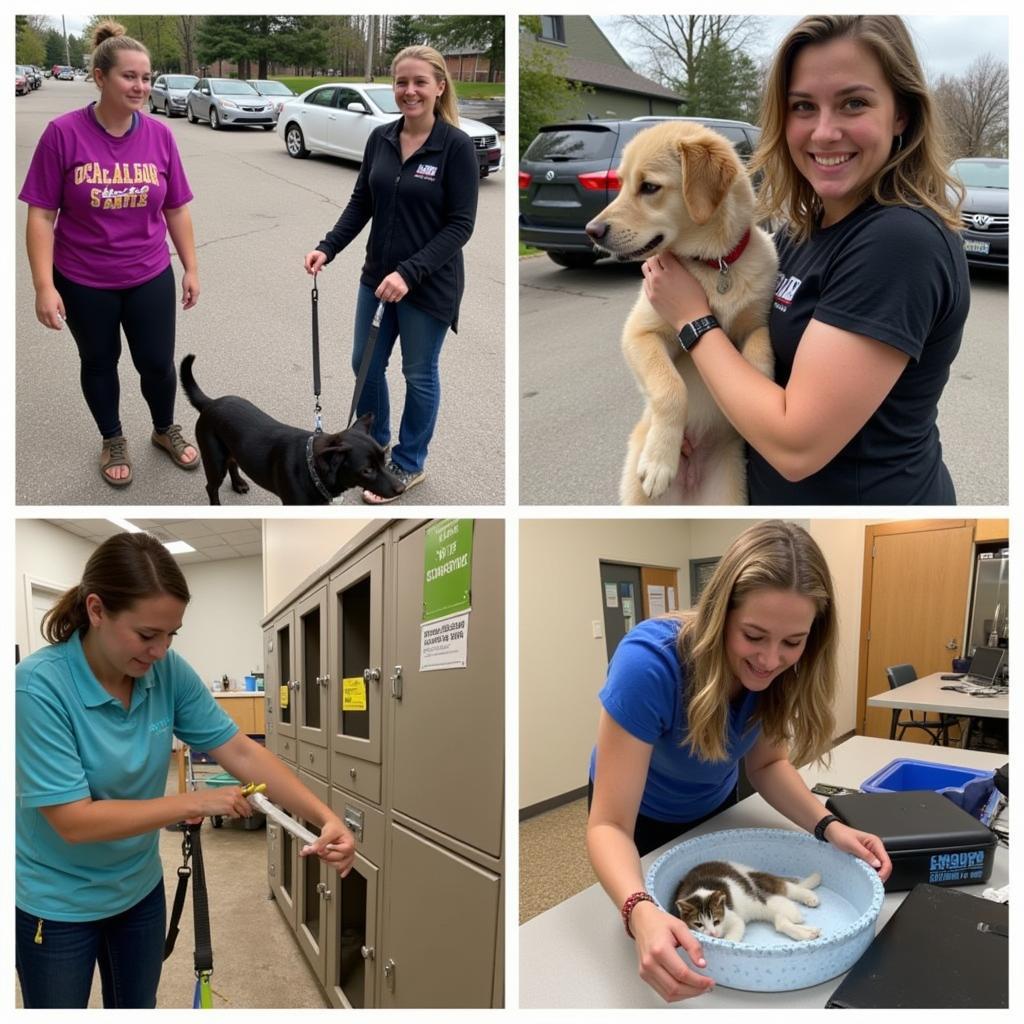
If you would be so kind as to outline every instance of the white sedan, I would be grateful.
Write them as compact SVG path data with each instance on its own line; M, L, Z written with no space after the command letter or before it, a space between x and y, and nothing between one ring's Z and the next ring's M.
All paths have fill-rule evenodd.
M369 134L378 126L396 120L400 115L391 86L387 84L335 83L317 86L284 103L279 113L276 130L290 156L304 159L312 150L361 162ZM482 178L501 169L502 150L495 130L484 123L462 118L459 127L473 139Z

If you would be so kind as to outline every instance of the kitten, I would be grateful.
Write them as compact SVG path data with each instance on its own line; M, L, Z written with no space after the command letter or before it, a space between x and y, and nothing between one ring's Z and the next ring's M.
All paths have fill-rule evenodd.
M771 922L777 931L796 940L810 940L820 937L820 930L802 925L803 918L794 900L808 907L817 907L821 901L811 890L820 884L821 876L817 872L802 880L790 879L755 870L734 862L713 861L698 865L687 874L677 888L674 903L678 915L692 931L737 942L742 939L748 922L758 920Z

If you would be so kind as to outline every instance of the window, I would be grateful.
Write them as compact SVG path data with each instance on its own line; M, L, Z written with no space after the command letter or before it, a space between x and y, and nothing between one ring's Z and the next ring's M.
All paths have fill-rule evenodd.
M540 38L545 40L565 44L564 16L541 16L541 25Z
M312 105L330 107L334 105L334 98L337 91L334 87L318 90L307 97L306 102Z

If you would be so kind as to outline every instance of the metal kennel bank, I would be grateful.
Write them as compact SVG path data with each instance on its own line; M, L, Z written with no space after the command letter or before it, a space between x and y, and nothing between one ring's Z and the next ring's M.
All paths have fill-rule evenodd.
M268 821L268 885L334 1007L497 1007L503 1005L504 838L503 833L504 708L504 544L502 520L471 521L441 521L471 535L468 624L462 654L465 666L425 670L425 587L436 530L425 520L385 521L368 526L264 620L267 744L349 825L357 840L356 865L345 880L314 858L298 858L299 842L282 828Z

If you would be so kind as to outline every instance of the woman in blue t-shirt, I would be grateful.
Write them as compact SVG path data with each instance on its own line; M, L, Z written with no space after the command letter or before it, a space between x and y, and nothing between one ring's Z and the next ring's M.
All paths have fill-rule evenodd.
M942 459L936 408L959 348L970 302L970 282L959 229L962 188L950 175L932 98L905 23L893 15L806 16L788 34L778 50L764 97L761 142L749 168L760 175L759 197L762 216L783 227L775 234L781 266L768 326L776 359L774 382L765 378L742 358L721 329L711 329L693 348L690 356L722 409L749 445L748 491L751 504L956 504L954 486ZM688 271L671 256L656 256L644 264L645 293L663 319L678 329L711 313L705 292Z
M18 664L16 683L16 964L25 1008L86 1008L94 972L99 965L105 1008L154 1008L163 957L165 904L158 830L183 820L195 822L206 816L249 817L253 812L239 785L164 796L173 735L206 751L235 778L266 783L268 797L321 829L319 839L299 853L317 856L346 876L353 864L355 847L351 832L277 757L242 733L218 705L195 672L170 649L190 597L184 575L164 546L151 535L121 533L105 541L88 559L81 583L67 592L43 619L43 634L50 644Z
M769 804L801 828L874 866L884 881L892 865L879 837L850 828L827 813L793 766L823 758L833 741L834 719L836 618L832 579L820 549L805 530L788 522L770 521L746 529L722 556L694 611L674 617L644 621L628 633L616 649L603 690L597 741L591 764L592 799L587 830L588 853L599 880L622 914L628 934L636 940L641 977L667 1001L693 997L713 987L713 981L690 970L676 952L681 946L697 966L704 966L699 942L680 919L659 909L645 892L640 857L736 802L739 758L744 757L747 780Z

